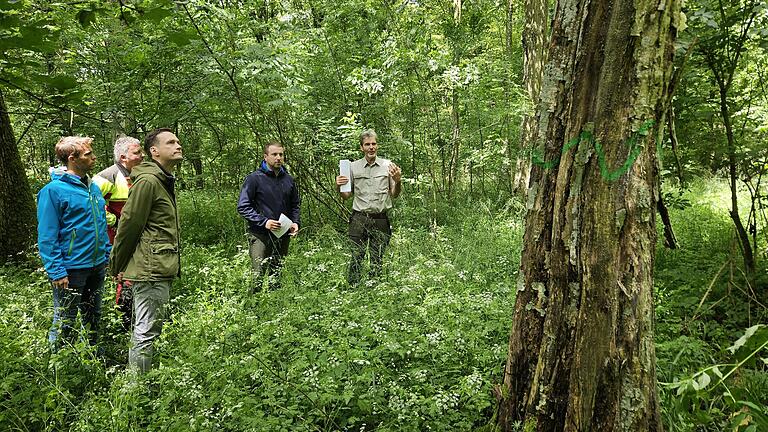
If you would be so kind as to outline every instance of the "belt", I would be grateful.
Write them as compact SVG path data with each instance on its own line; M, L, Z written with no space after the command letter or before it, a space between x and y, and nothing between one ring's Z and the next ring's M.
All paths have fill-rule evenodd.
M359 214L372 219L387 219L387 213L386 211L378 213L363 212L355 210L353 210L353 215L355 214Z

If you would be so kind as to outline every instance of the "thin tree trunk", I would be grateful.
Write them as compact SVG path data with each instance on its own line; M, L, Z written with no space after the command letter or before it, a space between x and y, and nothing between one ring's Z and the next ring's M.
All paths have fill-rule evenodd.
M451 143L451 154L449 164L447 195L450 198L452 194L455 181L457 180L458 165L458 161L460 142L460 121L458 97L457 91L455 88L452 92L451 119L452 128Z
M33 242L36 230L36 212L34 199L21 160L7 108L2 91L0 89L0 264L18 257L20 253L29 250Z
M503 386L496 391L499 402L498 426L509 432L516 421L535 431L663 431L656 385L653 304L653 268L656 238L655 216L658 174L655 151L666 116L664 98L672 72L673 44L680 17L680 0L609 0L598 2L586 0L560 0L557 4L538 112L535 142L545 161L532 165L522 259Z
M728 164L731 195L731 209L729 214L734 223L737 235L744 260L745 269L748 274L753 274L755 269L755 265L753 253L748 234L741 220L738 207L737 170L736 145L731 122L730 110L728 106L727 97L728 90L726 85L720 80L718 80L720 95L720 109L725 129L728 146Z
M511 97L513 81L513 76L510 65L514 60L514 44L513 44L515 0L507 0L505 27L505 53L507 57L505 78L504 81L504 95L506 112L502 120L502 135L505 139L505 151L507 158L510 163L502 165L502 171L505 177L504 181L510 192L514 193L515 185L518 182L515 176L519 172L516 165L519 157L514 150L510 128L511 122L510 118L512 109L511 104ZM515 161L514 165L511 161Z
M674 107L674 105L670 105L667 117L668 132L670 139L671 147L677 171L677 175L681 185L685 183L684 175L678 152L678 140L677 138L675 121L676 117Z
M664 228L663 232L664 236L664 246L670 249L678 249L678 244L673 229L669 215L668 209L666 206L661 193L661 182L659 182L659 186L657 206L657 210L661 218Z

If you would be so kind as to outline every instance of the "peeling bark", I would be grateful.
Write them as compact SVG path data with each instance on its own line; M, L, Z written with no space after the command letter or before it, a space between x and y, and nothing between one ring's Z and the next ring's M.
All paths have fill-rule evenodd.
M664 123L666 94L672 71L673 44L680 14L680 0L560 0L557 4L538 109L534 143L546 162L532 166L520 276L504 380L499 390L499 426L508 432L517 420L539 431L663 431L656 388L653 305L653 267L656 239L655 219L658 171L656 148ZM573 138L587 135L595 139L582 139L567 151L562 150ZM632 140L636 140L638 152L633 156ZM652 121L651 131L642 127Z
M541 87L543 66L546 59L546 47L545 40L547 32L548 0L525 0L524 25L522 36L522 42L524 58L523 69L523 81L528 99L534 108L538 104ZM517 158L515 165L514 190L515 194L525 194L528 187L531 166L530 149L533 144L535 136L536 119L533 110L523 116L521 131L520 153Z

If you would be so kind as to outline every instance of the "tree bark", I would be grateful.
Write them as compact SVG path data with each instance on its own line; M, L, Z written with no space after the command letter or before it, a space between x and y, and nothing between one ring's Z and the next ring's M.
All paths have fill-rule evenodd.
M656 387L653 300L653 269L656 239L655 217L658 175L656 145L661 138L665 115L665 99L672 70L673 44L680 18L680 0L558 0L538 110L534 149L542 155L542 160L533 164L527 202L526 229L504 382L497 390L499 402L498 424L508 432L518 420L533 431L663 431Z
M530 151L535 135L536 122L534 111L538 103L541 87L543 66L546 60L546 49L545 40L547 32L548 0L525 0L524 23L522 38L522 42L524 58L523 69L523 81L526 91L526 95L532 107L531 111L523 116L521 131L520 151L516 160L513 191L517 194L524 195L528 187L531 165Z
M36 209L34 200L18 150L3 93L0 89L0 264L7 262L30 248L34 241L36 230Z

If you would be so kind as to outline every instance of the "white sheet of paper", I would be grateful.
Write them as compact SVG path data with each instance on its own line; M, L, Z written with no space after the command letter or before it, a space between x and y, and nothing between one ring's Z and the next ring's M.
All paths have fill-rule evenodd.
M351 171L351 161L344 159L339 161L339 169L340 175L348 178L351 180L346 184L340 186L340 192L352 192Z
M290 228L293 223L287 216L281 213L278 221L281 225L277 231L273 231L274 235L279 238L283 236Z

